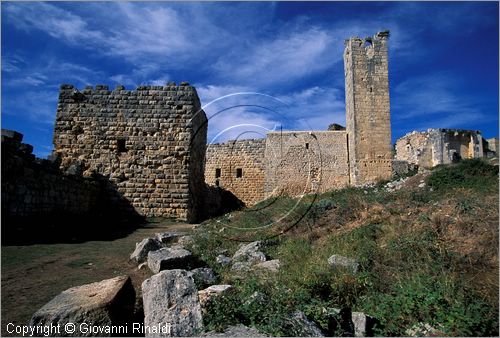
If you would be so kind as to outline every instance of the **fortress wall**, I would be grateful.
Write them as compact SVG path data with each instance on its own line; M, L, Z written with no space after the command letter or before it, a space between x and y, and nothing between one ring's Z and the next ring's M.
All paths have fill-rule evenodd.
M47 160L38 159L32 154L33 146L22 143L22 134L2 129L2 166L1 170L2 180L2 219L13 217L60 216L64 214L69 215L85 215L98 209L99 205L100 185L96 181L79 176L63 174L59 169L57 164ZM11 228L14 224L4 224Z
M121 85L111 92L107 86L99 85L79 91L71 85L61 85L54 134L55 153L61 157L61 168L66 169L73 165L79 165L85 176L98 175L108 179L118 193L114 198L119 199L123 196L139 215L151 217L171 217L195 222L199 217L200 207L204 202L204 186L203 181L206 134L206 116L201 109L196 90L183 82L180 86L173 85L161 86L141 86L134 90L127 90Z
M266 197L285 194L294 196L314 192L321 192L346 187L349 183L349 173L347 143L347 133L343 131L288 131L286 132L271 132L267 134L265 151L266 169L265 193Z
M218 186L231 192L249 207L264 198L264 155L265 139L253 139L248 140L230 141L226 143L218 144L211 144L207 145L205 172L205 179L206 183L212 186ZM241 178L239 174L239 169L241 169Z

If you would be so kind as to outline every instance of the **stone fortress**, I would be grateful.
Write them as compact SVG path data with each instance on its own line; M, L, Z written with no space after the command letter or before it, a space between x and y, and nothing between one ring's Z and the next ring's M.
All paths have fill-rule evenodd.
M293 196L353 186L361 186L392 178L394 171L406 171L409 164L428 167L465 158L490 156L498 153L498 139L484 140L479 132L437 129L422 133L412 132L396 142L396 159L392 159L388 67L388 31L364 39L352 38L345 41L344 58L345 74L346 128L336 125L324 131L271 131L262 139L240 140L207 145L207 120L194 87L185 82L178 85L170 83L164 86L141 86L132 91L118 85L113 91L103 85L77 90L73 85L61 85L54 131L54 151L49 161L39 164L27 145L20 143L23 137L8 131L2 132L2 147L3 152L2 177L8 170L8 179L2 180L2 214L10 216L36 216L46 211L56 211L65 205L77 214L93 211L96 196L104 196L116 204L119 210L132 212L145 217L169 217L196 223L212 213L208 209L225 203L221 196L228 192L246 205L251 206L268 197L284 194ZM33 178L50 177L50 182L66 182L63 196L58 189L48 190ZM70 202L63 204L57 196L62 196ZM29 171L22 170L22 166L29 166ZM46 173L33 175L34 171ZM18 207L24 203L26 208Z

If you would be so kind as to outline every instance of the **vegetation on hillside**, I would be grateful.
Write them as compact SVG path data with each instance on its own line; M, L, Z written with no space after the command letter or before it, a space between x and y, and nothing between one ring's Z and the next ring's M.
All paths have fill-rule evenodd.
M295 335L287 323L288 314L299 309L330 335L342 335L331 323L338 317L338 309L347 307L379 319L375 334L387 336L405 335L406 330L419 323L426 323L438 330L438 335L453 336L498 336L498 168L480 160L468 160L454 165L437 167L426 176L417 175L408 179L408 184L401 190L389 193L381 185L370 188L350 188L297 199L282 197L266 200L251 208L210 220L199 226L192 250L215 269L222 276L223 282L235 285L236 291L211 303L211 310L204 320L209 329L223 329L227 324L238 323L254 326L272 335ZM240 243L255 240L266 240L266 254L271 259L280 259L282 266L277 274L254 273L242 278L216 262L215 257L220 254L232 255ZM333 253L355 258L363 268L357 273L331 268L326 261ZM257 290L265 297L265 304L247 301ZM425 177L425 187L419 182Z

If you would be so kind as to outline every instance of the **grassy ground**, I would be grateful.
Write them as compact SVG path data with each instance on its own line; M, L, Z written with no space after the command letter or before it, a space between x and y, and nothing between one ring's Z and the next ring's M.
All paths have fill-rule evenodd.
M39 244L24 246L1 246L1 282L1 292L2 336L8 336L5 325L10 322L20 325L24 325L28 323L33 313L59 293L71 287L114 277L120 275L130 275L139 297L141 282L150 276L149 269L138 270L137 265L130 262L128 258L135 247L135 243L157 232L172 230L190 230L191 225L167 221L160 221L149 223L124 237L113 240L99 241L89 241L81 243L65 244Z
M427 323L436 328L438 335L453 336L498 336L498 168L477 159L450 166L438 167L429 174L413 176L405 182L403 189L393 192L385 192L380 186L368 189L346 189L300 199L280 198L265 201L254 207L205 222L196 233L197 243L192 249L222 275L224 282L236 285L236 292L212 304L211 316L205 316L205 324L211 329L222 329L226 324L240 322L274 335L295 335L287 325L286 318L291 311L301 310L331 335L342 334L331 324L335 317L337 308L349 307L356 311L362 311L380 320L375 333L390 336L405 335L405 330L418 323ZM232 255L240 242L263 239L267 242L266 254L271 258L279 258L283 265L279 273L272 275L251 275L242 279L215 263L215 257L221 253ZM363 269L357 274L330 268L326 260L333 254L339 254L358 259ZM257 305L243 301L256 291L262 292L267 299L265 304Z

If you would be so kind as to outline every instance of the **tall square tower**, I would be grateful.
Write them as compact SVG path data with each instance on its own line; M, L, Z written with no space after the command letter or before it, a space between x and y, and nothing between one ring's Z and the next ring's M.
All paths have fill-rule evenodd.
M352 38L345 41L344 59L345 73L346 119L346 127L348 139L350 183L356 186L391 178L392 172L392 161L390 111L388 71L388 49L387 44L389 35L388 31L378 33L374 36L363 39L357 38Z

